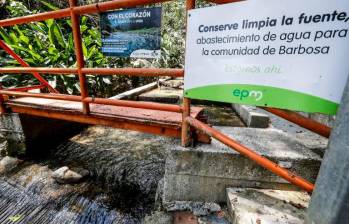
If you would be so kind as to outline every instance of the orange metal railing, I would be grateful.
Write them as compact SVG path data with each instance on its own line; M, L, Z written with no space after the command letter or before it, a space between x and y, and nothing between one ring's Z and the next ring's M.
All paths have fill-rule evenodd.
M70 8L63 9L16 18L7 19L0 21L0 26L3 27L51 19L70 17L72 21L72 26L77 64L76 68L37 68L30 67L0 39L0 46L16 59L25 68L0 68L0 73L32 74L40 81L41 85L30 87L23 87L4 90L0 87L0 114L5 112L3 95L12 96L22 96L51 99L65 100L83 103L83 114L89 114L89 103L108 105L120 106L182 113L182 130L181 138L183 146L188 146L191 142L192 127L203 132L227 145L260 165L290 182L309 192L313 191L314 185L283 168L271 161L214 129L190 116L191 102L189 98L184 97L182 106L120 100L88 97L88 94L85 75L89 74L94 75L119 75L142 76L161 76L184 77L184 69L137 68L85 68L81 45L81 37L79 21L79 16L83 14L96 13L127 7L133 7L143 5L165 2L169 0L117 0L106 2L82 6L76 6L76 0L69 0ZM79 76L81 95L79 96L60 94L52 87L48 83L40 74L74 74ZM296 113L272 108L266 108L266 110L320 134L328 137L330 132L330 128ZM31 89L39 89L47 86L51 93L31 93L25 92ZM186 11L195 8L195 0L186 0ZM223 3L236 2L240 0L208 0L217 3Z

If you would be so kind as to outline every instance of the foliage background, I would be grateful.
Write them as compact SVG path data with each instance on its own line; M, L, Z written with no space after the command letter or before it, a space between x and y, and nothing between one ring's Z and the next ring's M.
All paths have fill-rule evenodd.
M184 61L185 10L185 3L182 1L175 1L162 4L163 9L162 32L162 55L160 59L138 59L105 57L100 51L101 43L99 24L99 17L97 14L93 15L82 16L80 25L83 39L83 50L86 63L86 67L148 67L179 68L183 67ZM33 67L76 67L70 19L57 19L27 24L10 27L0 28L0 38L4 40L8 44L23 58ZM129 89L154 81L154 78L119 76L87 76L90 95L102 97L108 97ZM9 18L37 13L68 7L68 1L54 0L0 0L0 19ZM79 94L79 87L77 75L45 75L46 79L61 92L72 94ZM30 85L39 83L30 75L5 75L0 76L0 80L4 87L23 86ZM0 67L13 66L18 66L18 63L4 53L0 51ZM94 3L99 1L87 0L80 0L79 3L81 5ZM153 6L160 6L158 3Z

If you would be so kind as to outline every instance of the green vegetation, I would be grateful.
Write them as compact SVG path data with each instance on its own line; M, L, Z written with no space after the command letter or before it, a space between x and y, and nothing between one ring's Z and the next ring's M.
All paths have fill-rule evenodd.
M160 59L154 60L104 57L100 50L101 44L98 15L82 16L80 25L83 39L83 52L86 63L86 67L168 67L177 68L183 66L184 54L185 13L184 4L182 1L163 4L162 39L162 55ZM34 67L76 67L72 33L71 28L71 23L69 19L57 19L4 28L0 28L0 37L8 44L27 62ZM108 77L88 76L87 78L90 94L96 96L107 97L154 80L154 78L119 76ZM2 15L2 19L15 17L57 9L56 3L62 8L68 6L62 1L37 1L31 0L21 1L11 0L2 5L0 11ZM54 86L63 93L75 94L79 94L79 87L77 75L45 75L45 77ZM1 75L0 80L4 87L21 86L36 84L39 83L30 75L12 75ZM0 50L0 66L3 67L19 66L17 62Z

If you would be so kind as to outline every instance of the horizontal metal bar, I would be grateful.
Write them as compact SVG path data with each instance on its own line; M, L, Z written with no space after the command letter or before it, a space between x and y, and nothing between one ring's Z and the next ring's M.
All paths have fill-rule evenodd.
M302 127L318 134L324 137L329 138L331 132L331 128L321 123L309 118L305 117L300 114L296 112L285 110L273 108L264 107L260 107L263 109L282 118L298 125Z
M125 119L112 118L99 115L92 114L88 115L78 114L73 112L65 111L65 112L53 110L46 110L16 105L10 105L12 111L15 113L25 114L42 117L51 118L62 120L87 124L108 126L121 129L131 130L160 135L171 137L180 137L180 130L175 127L171 127L170 125L165 126L165 125L150 124L149 122L145 123L133 121L129 121Z
M183 77L184 75L184 70L182 69L173 69L153 68L83 68L82 71L85 74L106 75L120 75L141 76L164 76L179 77Z
M187 117L185 121L189 123L193 127L216 139L226 145L240 153L250 159L254 161L261 166L267 169L275 174L305 190L309 192L312 192L314 188L314 185L301 177L300 177L286 169L283 168L278 165L270 160L260 155L254 151L234 140L198 120L192 117Z
M88 97L83 99L81 96L72 95L58 94L33 93L21 92L2 90L0 90L0 94L12 96L30 97L39 98L51 99L71 101L78 102L84 102L98 104L118 106L146 109L157 110L172 112L181 112L181 107L178 105L164 104L148 102L131 101L125 100L108 99Z
M43 21L44 20L51 19L55 19L62 18L70 16L70 9L68 8L64 9L58 10L53 11L35 14L26 16L13 18L2 20L0 20L0 27L4 27L9 26L23 24L31 22Z
M180 106L178 105L164 104L148 102L133 101L125 100L118 100L112 99L98 98L86 97L88 98L84 98L83 102L85 102L97 104L108 105L119 106L136 108L147 109L165 111L172 112L176 112L180 113L182 111Z
M152 68L81 68L83 74L100 75L118 75L141 76L163 76L180 77L184 77L184 69L174 69ZM78 68L53 68L35 67L25 68L18 67L14 68L0 68L0 75L5 73L10 74L22 74L31 73L35 72L43 74L78 74Z
M133 7L143 5L158 3L169 1L170 0L113 0L115 1L104 2L81 6L63 9L47 12L30 15L26 16L13 18L2 20L0 20L0 27L16 25L33 22L41 21L49 19L55 19L67 17L71 16L71 10L73 10L76 15L95 13L103 12L116 9L121 8Z
M35 73L48 74L77 74L78 69L76 68L55 68L35 67L25 67L27 68L21 67L9 67L5 68L0 68L0 74L5 74L3 73L10 74L27 74L35 72Z
M88 14L92 13L105 12L105 11L117 9L122 8L127 8L145 5L159 3L168 1L170 0L116 0L114 1L101 2L99 3L76 7L74 9L74 13L81 15L82 14Z
M78 102L81 102L82 100L81 96L72 95L60 94L55 94L39 93L35 93L21 92L4 90L0 90L0 94L11 96L29 97L38 98L50 99L63 100Z
M44 85L34 85L34 86L18 87L14 88L4 89L2 90L10 91L14 91L25 92L31 90L46 88L46 86Z

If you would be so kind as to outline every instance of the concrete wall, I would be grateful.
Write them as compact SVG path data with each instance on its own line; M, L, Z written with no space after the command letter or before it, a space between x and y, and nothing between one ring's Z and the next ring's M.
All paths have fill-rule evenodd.
M39 117L21 114L11 113L9 114L0 115L0 141L1 155L22 156L27 153L34 154L41 154L47 152L50 148L54 147L63 141L70 138L87 126L77 123Z

